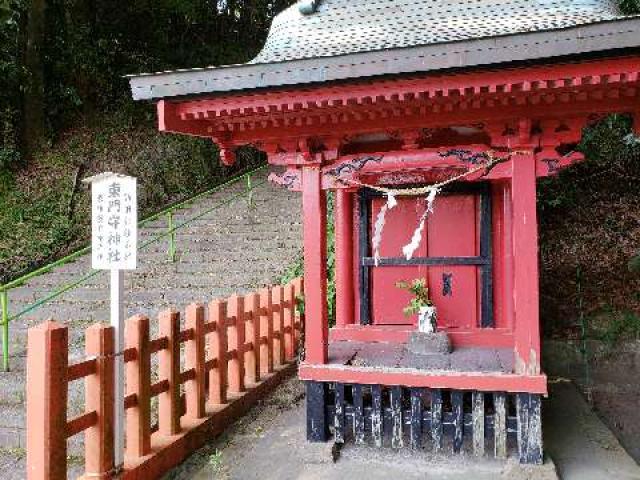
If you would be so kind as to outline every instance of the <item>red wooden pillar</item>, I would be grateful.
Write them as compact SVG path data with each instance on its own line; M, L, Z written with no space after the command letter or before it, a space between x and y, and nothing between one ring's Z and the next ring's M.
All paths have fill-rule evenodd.
M167 348L158 352L159 374L159 381L168 381L168 389L158 396L158 409L159 413L158 430L162 436L171 436L180 433L181 426L180 373L180 342L179 338L180 326L180 314L172 310L164 310L159 317L159 335L167 338Z
M67 327L53 321L49 321L28 330L27 387L27 480L62 480L67 478L67 406L68 332Z
M103 479L111 478L114 467L114 434L113 429L114 407L114 361L115 339L113 327L98 324L87 328L85 350L88 357L96 356L96 373L85 377L85 412L96 411L98 419L96 423L85 431L85 473L84 478Z
M336 190L335 217L335 242L336 264L336 326L341 327L354 323L353 246L353 196L350 191L343 189Z
M512 210L513 220L512 224L513 252L513 297L515 317L514 327L515 363L516 374L540 374L540 343L538 265L538 236L536 206L536 168L535 155L531 153L514 155L512 162L513 166L512 181Z
M326 196L321 187L321 171L319 165L303 167L302 181L303 191L304 264L305 302L306 325L305 342L306 362L314 364L327 364L328 352L328 315L326 299L327 290L326 253Z
M205 406L206 393L205 378L206 373L205 364L205 334L204 330L205 316L205 310L203 305L196 304L192 304L187 307L186 314L186 328L193 330L193 338L186 343L185 349L186 369L188 370L193 369L194 373L193 378L185 384L186 407L185 416L190 419L197 420L206 417Z
M151 363L149 347L149 318L138 315L127 320L125 328L125 339L127 348L135 350L136 354L134 359L126 363L126 373L127 393L136 395L137 403L126 411L126 446L127 454L137 458L145 456L151 452L150 434L151 413L150 406L150 391Z

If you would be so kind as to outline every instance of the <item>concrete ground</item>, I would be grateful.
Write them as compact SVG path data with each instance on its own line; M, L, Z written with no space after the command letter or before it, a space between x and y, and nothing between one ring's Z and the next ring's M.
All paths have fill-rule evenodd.
M616 438L585 401L572 383L562 382L551 386L551 395L543 410L543 428L546 452L553 458L561 478L567 480L597 480L608 479L625 480L640 479L640 468L633 459L624 449Z
M623 449L612 434L589 408L573 385L568 383L554 384L551 398L544 406L545 447L548 454L544 465L540 467L521 467L514 458L504 462L486 458L480 459L467 455L453 457L437 456L424 452L346 446L339 452L330 444L310 444L305 441L305 425L303 391L299 381L290 380L246 418L231 428L226 434L198 452L180 467L167 475L164 480L256 479L265 480L324 480L345 478L375 480L407 479L478 480L508 479L517 480L550 480L560 478L566 480L640 479L640 469Z

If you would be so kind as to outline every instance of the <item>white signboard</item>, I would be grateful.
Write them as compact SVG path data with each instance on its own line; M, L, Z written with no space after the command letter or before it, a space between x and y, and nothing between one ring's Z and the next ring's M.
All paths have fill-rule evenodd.
M113 432L114 436L114 459L117 472L124 466L124 358L122 354L124 350L124 270L136 269L137 257L137 183L135 178L108 172L83 180L91 185L92 191L92 268L102 270L110 270L110 322L114 329L115 333L114 412Z
M136 268L137 258L137 185L136 178L107 172L86 180L92 184L92 268L100 270L131 270Z

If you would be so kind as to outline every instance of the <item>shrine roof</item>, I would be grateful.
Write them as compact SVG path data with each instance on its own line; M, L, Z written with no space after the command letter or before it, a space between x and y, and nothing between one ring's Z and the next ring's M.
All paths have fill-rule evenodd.
M133 98L137 100L155 100L171 97L202 95L263 88L309 84L386 75L424 72L536 60L640 47L640 17L622 17L610 1L606 0L442 0L305 0L295 4L276 16L263 49L256 58L246 64L139 75L130 77Z

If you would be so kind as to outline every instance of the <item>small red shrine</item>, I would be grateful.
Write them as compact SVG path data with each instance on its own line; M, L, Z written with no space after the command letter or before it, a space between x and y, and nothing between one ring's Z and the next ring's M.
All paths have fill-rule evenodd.
M464 448L504 458L514 446L522 463L542 462L541 397L547 394L547 379L541 369L536 204L536 181L583 159L574 149L585 126L611 112L632 114L640 124L640 17L622 17L607 0L453 0L446 2L431 0L305 0L277 15L263 51L249 64L142 75L130 78L134 99L157 101L160 130L209 138L219 145L223 162L233 164L237 147L251 145L267 153L269 163L281 169L271 177L276 184L301 192L303 205L306 327L304 357L298 372L307 385L307 432L309 441L346 441L459 452ZM416 317L402 314L411 294L397 288L397 281L424 279L438 314L437 328L448 335L452 352L424 356L407 350L407 339L416 329ZM336 325L329 329L327 306L327 194L335 193ZM429 187L456 179L434 193L433 212L426 212ZM402 251L416 234L418 239L410 256ZM384 228L375 225L383 216Z

